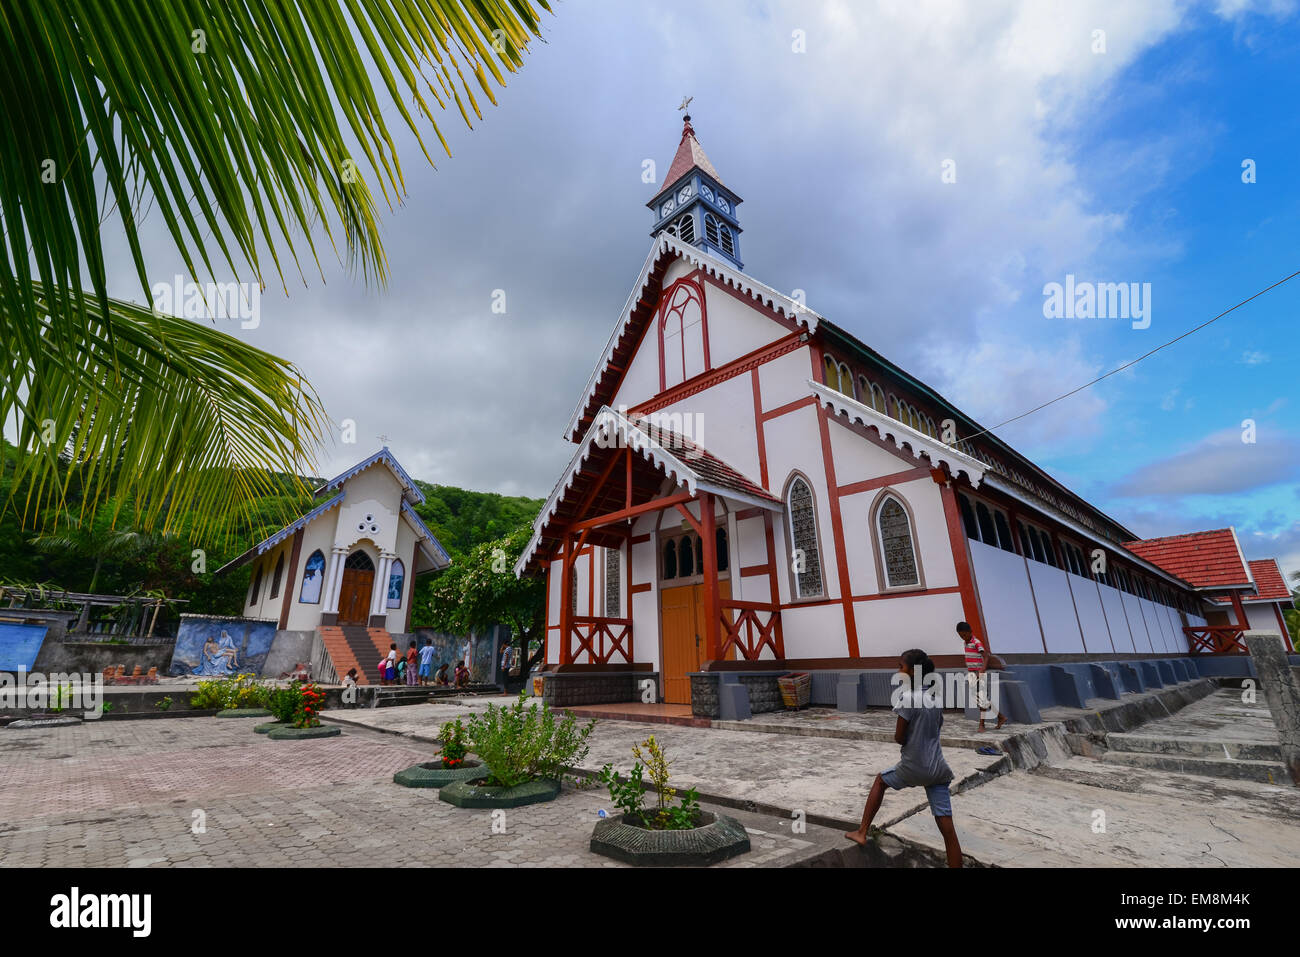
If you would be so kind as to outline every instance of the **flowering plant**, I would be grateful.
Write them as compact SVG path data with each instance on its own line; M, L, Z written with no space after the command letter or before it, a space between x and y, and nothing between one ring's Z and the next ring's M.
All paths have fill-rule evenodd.
M301 685L299 705L294 713L294 728L310 728L320 726L319 713L324 702L325 694L315 683Z
M466 730L461 720L456 720L444 723L439 732L439 737L442 742L441 755L443 769L453 769L463 765L468 749L466 737Z

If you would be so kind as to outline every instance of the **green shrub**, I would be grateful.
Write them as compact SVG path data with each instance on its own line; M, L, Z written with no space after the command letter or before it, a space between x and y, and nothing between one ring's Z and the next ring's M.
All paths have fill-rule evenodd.
M201 680L191 698L191 708L216 708L224 710L240 708L267 708L272 687L256 681L252 675L241 674L230 677L210 680Z
M627 779L623 779L608 763L599 771L599 780L606 784L613 802L629 819L643 827L658 830L691 829L697 827L700 814L696 790L692 788L682 792L679 806L672 806L670 802L678 792L668 785L670 763L658 742L652 736L639 745L634 745L633 752L637 759ZM644 807L645 791L643 776L647 770L657 797L657 807L648 810Z
M459 718L443 724L439 732L439 738L442 744L439 754L443 769L452 769L462 766L469 749L467 741L467 732L463 723Z
M494 786L511 787L538 779L561 777L566 767L581 761L590 752L586 742L596 723L595 718L580 728L574 715L567 715L559 722L546 703L525 706L527 692L522 692L514 704L502 707L491 705L481 714L472 716L466 726L469 747L481 760L489 772L485 783Z
M293 682L286 687L280 687L270 690L266 707L271 711L277 722L287 723L292 721L301 704L302 698L302 692L301 685L297 682Z

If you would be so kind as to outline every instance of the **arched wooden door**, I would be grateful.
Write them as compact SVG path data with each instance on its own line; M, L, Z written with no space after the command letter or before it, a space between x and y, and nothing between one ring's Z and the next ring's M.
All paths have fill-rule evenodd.
M358 550L348 556L345 562L340 589L339 608L339 624L362 625L368 624L375 570L372 561L364 551Z

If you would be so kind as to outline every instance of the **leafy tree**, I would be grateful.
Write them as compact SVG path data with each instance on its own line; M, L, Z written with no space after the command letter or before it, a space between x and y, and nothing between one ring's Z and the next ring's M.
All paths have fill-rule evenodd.
M513 642L519 649L519 660L525 663L521 672L526 675L544 655L545 579L533 577L516 578L514 564L528 543L533 531L531 522L519 526L508 535L474 546L466 559L453 565L432 582L415 609L423 624L440 631L463 634L501 624L511 628ZM537 652L530 658L527 650L534 639L539 643Z
M312 458L328 423L318 396L293 365L200 322L155 313L139 223L150 213L163 223L190 279L215 277L218 266L265 289L267 273L287 292L285 275L319 262L318 232L364 280L387 281L374 183L390 205L406 188L388 117L406 126L431 162L415 118L425 117L446 149L430 104L482 116L474 87L494 103L493 85L518 68L548 0L167 0L163 3L105 3L101 0L8 0L0 21L0 335L7 357L0 383L0 420L16 427L23 520L45 521L68 507L67 465L85 491L81 505L94 511L108 498L136 502L139 528L166 527L189 512L198 537L273 487L267 469L295 473ZM149 307L110 297L103 223L114 215Z

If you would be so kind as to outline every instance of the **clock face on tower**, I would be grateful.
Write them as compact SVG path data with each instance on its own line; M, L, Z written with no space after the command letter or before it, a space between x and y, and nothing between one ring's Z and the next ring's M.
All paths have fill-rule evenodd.
M693 192L692 188L689 184L683 187L682 187L678 194L677 198L680 203L684 203L689 200Z
M707 200L713 200L713 194L710 188L706 185L701 185L701 195Z
M729 204L725 198L718 196L718 204L721 210L725 212L730 212L730 208Z
M674 210L676 206L675 200L670 198L663 206L661 212L662 216L666 216Z

